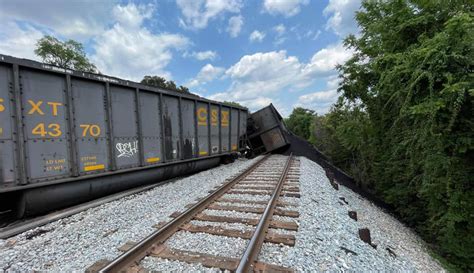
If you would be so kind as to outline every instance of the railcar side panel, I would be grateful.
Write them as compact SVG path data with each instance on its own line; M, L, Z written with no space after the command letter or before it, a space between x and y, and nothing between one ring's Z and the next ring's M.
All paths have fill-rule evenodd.
M15 155L14 142L14 133L13 119L12 119L14 111L13 104L13 92L11 92L13 88L12 83L12 70L9 68L4 66L0 66L0 187L14 183L16 178L15 163L17 159Z
M203 102L198 102L197 105L197 109L196 113L198 121L198 134L199 156L208 156L209 154L209 127L210 125L208 119L208 112L209 112L208 108L208 104Z
M23 119L23 128L26 140L27 162L27 174L30 181L35 182L42 179L51 178L67 177L71 175L70 172L69 143L67 138L68 132L65 107L66 103L65 95L66 89L66 85L65 78L54 74L29 70L20 70L20 80L22 93Z
M240 111L236 109L232 109L231 112L231 150L233 151L237 151L238 149L239 136L238 133L238 123L239 117L238 119L239 112Z
M221 118L221 153L225 153L230 151L230 108L221 106L221 114L220 116Z
M211 155L219 154L220 150L219 148L220 142L220 131L219 133L220 124L219 126L220 121L220 117L219 108L217 105L211 104L211 110L210 115L211 123Z
M195 96L152 87L112 77L81 72L8 56L0 55L0 194L39 187L61 184L112 175L118 170L125 172L130 169L137 170L142 167L169 162L177 163L181 160L208 157L238 151L242 144L239 140L246 134L247 111L239 107L233 107ZM179 167L168 167L173 172L179 172Z
M160 108L159 95L147 92L140 92L140 109L141 113L140 118L141 118L142 138L143 146L144 151L143 152L145 165L157 164L161 162L163 157L162 148L161 125L161 120L159 106Z
M240 119L239 134L239 138L244 136L246 134L247 128L246 129L247 121L247 112L243 111L239 111L240 113Z
M85 174L105 171L109 169L109 153L107 135L108 134L106 122L106 98L105 85L97 82L87 81L71 78L73 104L75 139L77 155L78 168L79 174Z
M195 134L195 122L194 118L195 112L194 105L194 101L189 100L185 99L182 99L181 104L182 117L183 139L183 159L189 159L195 157L195 147L196 143Z
M110 86L112 111L112 117L113 139L114 137L113 145L117 167L117 169L124 169L139 166L139 156L138 133L137 123L135 90L133 89L125 88L117 86Z
M167 161L172 161L176 160L180 158L180 152L181 148L180 146L179 115L179 99L175 97L167 96L163 96L163 114L165 138L164 140L165 148L165 155Z

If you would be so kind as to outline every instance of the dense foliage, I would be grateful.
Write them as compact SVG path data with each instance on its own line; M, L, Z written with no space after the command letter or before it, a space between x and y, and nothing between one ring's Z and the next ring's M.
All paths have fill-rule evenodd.
M314 114L314 111L299 107L295 108L288 118L287 117L284 121L287 127L294 133L306 139L309 139L311 134L310 128L311 126Z
M470 271L474 270L474 194L473 188L474 148L473 112L474 84L474 9L471 1L364 1L356 17L360 27L360 35L347 37L344 44L355 51L354 57L338 68L342 82L339 89L341 97L328 114L313 117L310 137L304 132L298 133L310 140L339 166L351 173L362 186L371 190L394 207L405 222L414 227L427 241L432 242L440 254L458 269ZM307 128L305 120L300 126Z
M52 36L45 36L38 40L36 45L35 54L42 58L42 61L46 63L64 68L94 73L98 72L96 67L87 58L82 44L74 40L70 40L63 42Z
M150 76L146 75L142 80L141 83L144 84L156 87L184 93L189 93L189 89L187 87L181 86L177 87L177 86L174 81L170 80L168 82L165 78L158 76Z

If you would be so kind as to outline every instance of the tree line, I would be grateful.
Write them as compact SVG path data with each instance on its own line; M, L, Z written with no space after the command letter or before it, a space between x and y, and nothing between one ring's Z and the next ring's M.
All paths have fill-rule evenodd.
M296 108L285 122L290 130L309 141L332 160L334 164L351 174L360 186L374 193L392 206L405 223L412 227L427 241L431 243L440 259L452 271L474 271L474 265L474 142L473 138L474 58L474 9L471 1L363 1L362 7L355 16L360 28L359 36L350 35L344 40L345 46L356 51L352 58L338 67L341 83L338 89L340 97L327 114L319 115L308 109Z

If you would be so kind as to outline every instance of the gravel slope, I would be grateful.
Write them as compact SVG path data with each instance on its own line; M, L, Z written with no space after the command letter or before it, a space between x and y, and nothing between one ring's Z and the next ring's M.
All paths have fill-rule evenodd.
M194 203L196 198L207 196L208 191L224 182L228 178L245 169L256 160L238 160L232 164L220 166L158 187L154 189L118 200L103 205L24 233L4 241L0 240L0 270L19 271L45 270L59 272L81 271L101 259L112 259L121 253L116 249L130 240L138 241L155 230L151 227L161 221L169 221L168 215L178 210L184 210L187 204Z
M427 252L421 240L409 229L392 217L344 186L340 186L337 192L331 185L323 169L317 164L301 156L301 173L300 180L301 198L299 199L300 227L296 236L296 243L295 247L280 246L272 244L265 244L259 259L285 266L291 267L299 271L365 271L422 271L427 272L444 271L437 261L431 258ZM371 232L372 242L377 245L376 249L360 239L358 233L360 228L369 228ZM348 211L356 211L358 215L358 222L348 217ZM386 249L392 249L393 255ZM342 196L348 204L343 201Z

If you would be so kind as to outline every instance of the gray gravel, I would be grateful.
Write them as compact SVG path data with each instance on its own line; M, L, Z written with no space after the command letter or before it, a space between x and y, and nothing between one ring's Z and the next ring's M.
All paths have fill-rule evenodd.
M203 214L204 213L208 215L219 216L226 216L237 217L253 219L259 219L261 215L260 214L252 213L238 212L234 211L216 210L211 210L207 209L209 210L204 210Z
M299 199L300 225L296 238L296 247L281 246L272 244L265 244L259 259L265 261L289 267L301 272L316 271L422 271L428 272L443 271L442 267L433 259L428 254L421 240L409 229L388 214L361 198L355 193L341 186L339 191L334 190L330 184L323 169L317 164L305 158L301 158L301 198ZM360 240L358 236L358 229L366 227L370 229L373 242L378 245L376 249ZM348 210L357 210L360 220L357 222L348 217ZM339 205L340 197L345 197L350 205ZM397 256L391 256L386 247L393 249ZM340 247L345 248L356 253L356 255L347 252Z
M249 225L238 223L230 223L220 222L200 221L194 220L190 222L192 223L191 224L202 226L211 226L223 228L228 229L234 229L242 231L251 231L255 229L254 227Z
M121 253L116 249L130 240L139 241L155 230L151 227L161 221L171 220L168 215L178 210L182 211L187 204L194 203L196 198L207 196L208 191L228 178L245 169L256 160L238 160L232 164L220 166L158 187L152 190L114 201L24 233L4 241L0 242L0 270L21 271L45 270L58 272L71 271L81 271L101 259L113 259Z
M183 262L164 259L152 257L145 257L141 263L141 266L150 271L163 272L221 272L221 270L216 268L207 268L200 264L191 264Z
M219 256L237 258L241 256L247 246L248 240L238 238L219 236L202 233L193 233L181 231L172 236L166 243L170 247L183 250L204 253Z
M270 197L269 195L259 195L241 194L227 194L223 195L223 198L230 199L238 199L252 201L267 201L271 198Z

